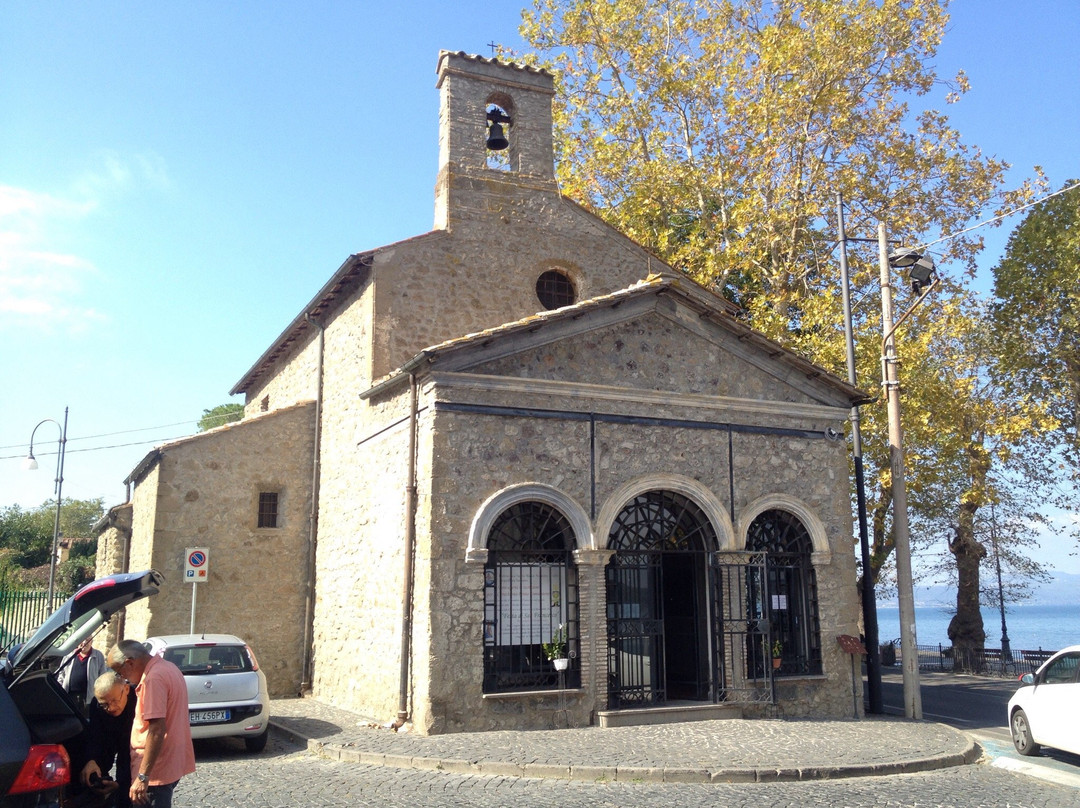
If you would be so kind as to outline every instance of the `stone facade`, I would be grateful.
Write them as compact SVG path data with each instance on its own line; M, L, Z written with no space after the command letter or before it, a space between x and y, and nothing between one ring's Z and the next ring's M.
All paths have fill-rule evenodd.
M124 631L129 638L188 633L192 626L192 586L200 587L195 598L194 631L234 634L252 644L273 695L296 695L301 680L309 574L308 563L314 435L314 404L303 403L214 429L155 449L134 472L135 493L132 499L131 541L127 569L158 569L167 581L157 596L134 604L127 609ZM207 583L184 583L187 548L207 548L210 575ZM277 527L258 527L260 493L277 495ZM115 564L114 559L99 558L99 573L103 564Z
M850 660L834 642L837 634L857 634L858 609L845 443L834 439L861 392L749 330L731 304L690 282L557 191L552 154L552 78L547 72L453 52L439 58L440 143L433 232L350 257L232 390L246 395L245 421L158 449L134 472L129 569L155 566L177 582L185 546L206 546L225 586L199 592L199 620L251 640L279 693L301 690L379 720L410 720L421 733L552 726L553 713L585 725L616 704L612 658L616 658L611 585L616 543L632 535L622 520L632 503L660 494L694 512L696 539L682 542L692 569L670 562L671 590L692 583L697 601L691 650L699 702L732 698L726 677L758 680L751 663L720 660L720 617L713 615L718 559L743 551L761 516L781 513L802 531L802 670L779 675L768 707L747 706L747 714L851 716ZM540 642L494 639L493 584L505 572L539 575L552 565L499 561L493 527L516 507L556 516L564 526L565 582L547 608L573 615L571 686L563 689L538 684L506 686L501 666L514 652L534 668ZM186 630L188 589L179 586L129 610L128 635ZM271 538L251 528L252 497L269 486L285 493L286 525ZM485 146L489 109L509 117L507 152L493 156ZM645 686L646 697L664 699L664 666L685 652L674 646L645 660L659 684ZM267 590L255 610L240 600L248 578ZM540 281L554 272L556 297Z
M742 550L751 520L770 507L796 511L812 527L823 658L822 674L778 679L778 700L768 714L807 716L851 715L850 660L832 639L839 634L858 634L850 512L847 503L846 445L827 439L826 430L843 428L844 409L821 404L822 390L801 389L734 356L719 354L706 370L693 361L730 338L718 329L699 338L683 329L671 312L671 287L657 284L664 297L645 290L640 299L622 303L623 321L594 329L578 318L578 333L548 343L535 326L532 339L510 339L500 358L487 361L477 339L462 347L480 355L475 365L459 357L445 358L456 370L442 375L435 359L418 405L417 593L413 632L415 671L412 718L425 733L550 726L555 709L568 709L577 723L588 724L607 706L604 566L611 560L606 540L616 513L635 493L660 488L690 491L720 527L718 551ZM582 618L579 635L582 687L570 692L483 694L484 549L470 542L472 527L493 496L540 481L564 495L587 519L587 533L576 536ZM407 432L378 429L401 415L406 392L398 391L394 406L372 426L379 444L363 465L381 478L400 465ZM722 390L729 395L706 395L704 389ZM723 424L737 425L741 431L732 435ZM653 306L650 313L636 313L643 304ZM594 424L578 416L597 413ZM643 420L628 428L626 418Z

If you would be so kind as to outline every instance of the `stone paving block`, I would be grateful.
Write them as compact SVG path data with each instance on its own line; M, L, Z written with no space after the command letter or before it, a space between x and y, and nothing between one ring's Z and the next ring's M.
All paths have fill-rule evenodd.
M366 765L373 765L382 766L386 765L386 755L382 753L363 751L359 752L359 763Z
M663 782L664 771L662 767L619 766L616 771L616 780L620 782L635 783L658 783Z
M546 778L569 779L570 775L570 767L566 764L528 763L524 765L524 772L526 777Z
M462 774L480 774L480 764L471 761L460 759L444 759L439 761L438 769L449 773Z
M443 764L440 759L434 758L421 757L417 756L412 758L411 768L423 771L439 771L443 769Z
M694 783L707 783L711 781L711 776L709 771L705 769L697 769L681 767L664 768L664 782L669 783L681 783L685 784Z
M408 755L388 754L382 757L384 757L383 765L398 768L412 768L413 757Z
M577 766L571 765L569 776L571 780L585 782L608 781L615 781L617 770L613 767L585 765Z
M752 769L722 769L711 772L710 782L716 784L730 784L753 783L758 782L758 775L756 771Z
M520 777L525 776L525 764L502 761L481 761L479 765L480 771L486 775L508 777Z

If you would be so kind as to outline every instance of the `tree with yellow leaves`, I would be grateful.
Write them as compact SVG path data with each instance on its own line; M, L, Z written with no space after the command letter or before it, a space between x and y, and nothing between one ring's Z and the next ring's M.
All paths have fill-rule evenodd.
M999 213L1029 199L1034 189L1004 190L1005 161L985 156L950 126L947 115L929 103L955 104L968 88L963 73L942 81L932 64L948 23L945 0L536 0L521 30L536 53L517 55L523 61L542 64L557 74L556 142L561 188L683 272L740 304L755 328L843 375L844 347L833 207L836 192L844 195L849 235L870 236L883 221L894 239L914 244L941 233L961 234L943 241L936 261L959 268L906 324L902 341L904 417L914 516L925 532L915 540L943 539L960 574L958 608L970 618L972 592L977 615L979 546L974 527L979 510L1004 499L986 481L1005 478L1021 457L1045 463L1046 454L1021 450L1049 424L1037 402L1021 414L1029 426L1019 428L1007 385L990 378L985 346L985 322L967 285L982 243L979 233L960 233L989 208ZM892 551L891 498L884 407L863 408L874 532L871 575L876 579ZM878 293L877 250L852 255L859 380L868 388L879 376L881 323L873 314ZM981 618L958 633L958 641L981 647Z

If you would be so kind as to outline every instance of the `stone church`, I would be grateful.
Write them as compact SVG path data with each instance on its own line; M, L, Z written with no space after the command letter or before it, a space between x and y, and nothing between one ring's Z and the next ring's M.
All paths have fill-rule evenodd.
M130 500L103 519L99 571L157 567L170 583L159 596L129 608L122 631L130 637L203 630L238 634L251 642L276 695L307 694L382 722L409 723L420 733L621 723L724 715L846 717L862 711L861 683L837 636L860 633L844 421L865 393L751 330L731 303L690 281L558 191L554 170L551 75L540 69L454 52L441 52L436 70L441 109L434 229L413 238L350 256L238 381L231 393L245 395L244 420L156 448L130 473ZM186 549L206 548L211 568L206 583L184 583ZM560 671L548 654L568 660Z

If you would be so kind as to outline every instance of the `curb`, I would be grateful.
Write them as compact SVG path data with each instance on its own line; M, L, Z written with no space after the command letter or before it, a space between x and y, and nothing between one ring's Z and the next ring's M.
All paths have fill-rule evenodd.
M982 748L964 732L965 746L963 751L884 763L794 767L744 767L728 768L607 766L540 763L518 763L496 760L472 760L364 752L345 745L315 741L270 719L270 729L305 746L309 751L323 758L366 765L461 774L590 782L697 784L730 784L800 782L917 773L972 764L982 756Z

